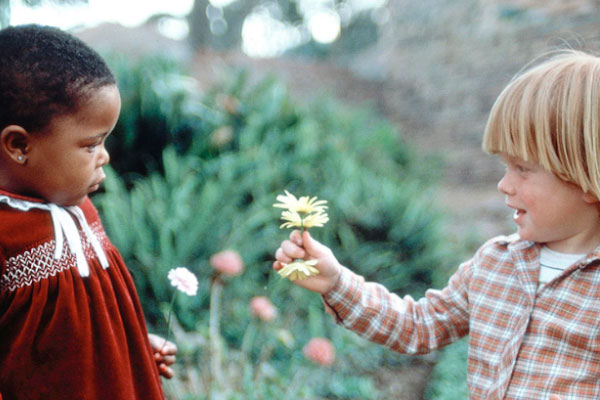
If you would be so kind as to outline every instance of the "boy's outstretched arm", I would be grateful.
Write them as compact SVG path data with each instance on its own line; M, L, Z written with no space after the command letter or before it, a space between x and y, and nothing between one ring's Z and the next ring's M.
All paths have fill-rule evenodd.
M159 371L160 375L170 380L174 375L174 373L170 366L176 362L177 345L167 340L165 344L165 339L155 334L148 334L149 339Z
M275 271L283 268L282 263L291 263L294 259L317 260L316 267L320 273L302 280L297 279L293 282L309 290L322 294L327 293L334 285L337 281L341 272L341 266L330 249L311 237L307 230L303 234L298 230L294 230L290 235L289 240L283 241L275 254L276 261L272 264Z

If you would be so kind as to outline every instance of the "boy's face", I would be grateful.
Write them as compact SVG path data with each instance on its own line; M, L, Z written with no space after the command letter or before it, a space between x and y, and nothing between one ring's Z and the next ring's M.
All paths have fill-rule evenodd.
M82 104L77 112L54 118L48 127L30 137L30 145L26 164L28 180L26 184L26 191L58 205L68 206L81 204L88 194L98 189L105 177L103 168L109 161L109 156L104 146L107 137L113 129L119 116L121 104L119 92L116 86L111 85L95 89L86 103Z
M515 157L502 154L501 156L506 166L506 172L498 184L498 188L505 196L506 205L514 210L513 219L518 227L518 233L522 239L545 244L553 250L568 253L585 253L594 249L600 242L600 221L597 205L597 200L592 195L586 194L576 185L565 182L535 163L527 162Z

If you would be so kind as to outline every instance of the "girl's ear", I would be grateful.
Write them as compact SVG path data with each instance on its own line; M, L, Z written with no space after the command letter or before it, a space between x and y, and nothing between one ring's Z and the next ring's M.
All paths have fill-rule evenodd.
M0 133L0 152L7 157L20 164L24 164L27 159L27 155L30 149L30 134L22 127L18 125L7 125Z

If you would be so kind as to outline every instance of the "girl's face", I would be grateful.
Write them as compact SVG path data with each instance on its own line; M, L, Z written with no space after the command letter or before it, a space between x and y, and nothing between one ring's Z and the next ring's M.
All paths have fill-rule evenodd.
M30 137L29 150L27 154L26 176L30 177L25 184L24 191L56 204L64 206L78 205L82 203L88 194L96 190L105 178L103 168L109 161L109 155L105 148L105 140L114 128L120 112L121 102L117 86L111 85L95 89L88 100L75 113L59 116L53 119L48 127Z
M501 154L502 158L506 166L506 172L498 184L498 188L505 196L506 205L514 210L513 219L518 227L518 233L522 239L545 244L553 250L568 253L586 253L592 250L600 244L600 218L598 212L598 203L595 197L589 194L585 194L577 185L565 182L535 163L526 162L516 157Z

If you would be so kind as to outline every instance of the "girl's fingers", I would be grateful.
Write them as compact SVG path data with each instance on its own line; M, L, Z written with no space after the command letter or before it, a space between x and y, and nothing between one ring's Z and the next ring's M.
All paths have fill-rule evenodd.
M171 379L174 375L173 371L171 368L164 364L160 364L159 367L159 371L162 376L168 379Z
M167 341L161 349L161 351L162 355L169 356L175 355L177 352L177 346L173 343L169 341Z
M166 365L168 366L174 364L176 361L176 357L172 355L167 355L163 357L162 362Z

